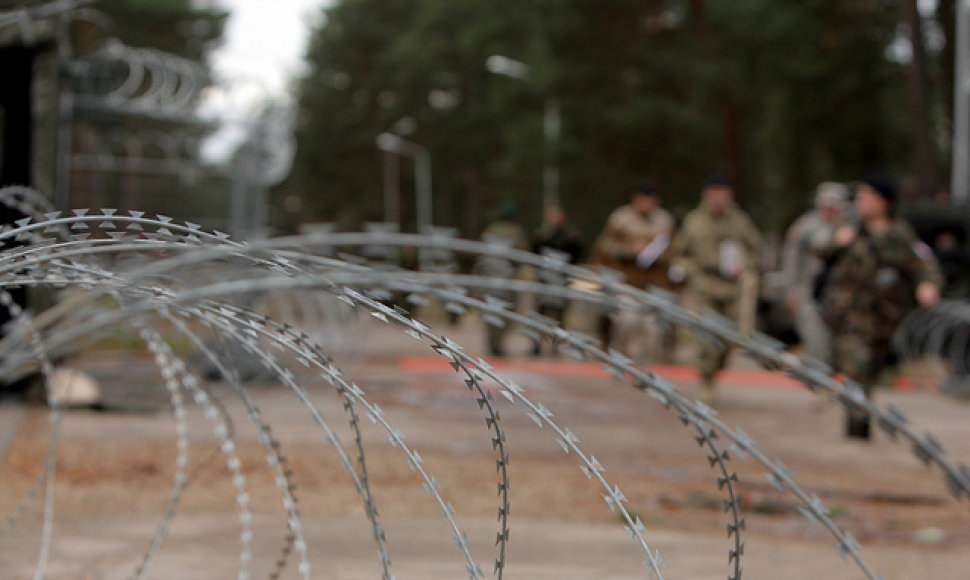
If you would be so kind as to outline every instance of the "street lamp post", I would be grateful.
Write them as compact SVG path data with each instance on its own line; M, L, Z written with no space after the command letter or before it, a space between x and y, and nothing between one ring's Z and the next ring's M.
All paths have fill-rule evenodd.
M951 184L951 193L953 202L959 205L968 205L970 193L970 143L970 0L958 0L956 11L956 30L954 100L954 119Z
M432 224L432 187L430 157L426 148L391 133L385 133L378 134L376 141L377 147L383 151L411 158L415 164L416 212L416 219L418 232L430 231Z
M384 202L384 221L388 223L400 223L401 217L400 190L400 156L395 152L383 150L383 174L384 182L383 186Z
M543 208L559 205L560 174L558 163L558 146L561 135L561 121L560 106L558 98L549 96L544 99L543 133L545 146L543 174ZM531 80L532 70L530 66L517 60L500 55L492 55L486 59L486 69L490 72L525 81Z

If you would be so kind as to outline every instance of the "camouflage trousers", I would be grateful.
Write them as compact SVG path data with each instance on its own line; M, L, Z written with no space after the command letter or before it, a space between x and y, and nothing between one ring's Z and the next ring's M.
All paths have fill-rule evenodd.
M702 314L706 311L714 312L737 324L741 306L741 298L719 299L696 293L685 293L684 298L684 305L693 312ZM698 339L696 352L697 356L696 366L704 382L709 384L717 372L725 367L729 352L728 348Z
M833 361L835 370L864 385L868 396L873 384L883 369L890 364L890 337L873 337L867 333L847 331L840 331L833 336Z
M889 337L873 337L868 333L846 330L833 335L833 360L836 371L859 383L867 399L871 399L873 387L881 372L891 361L891 347ZM854 438L871 439L870 414L863 410L848 410L846 418L846 435Z
M793 320L804 354L815 358L827 364L831 364L832 352L832 343L829 329L822 319L817 303L810 298L806 297L800 299L798 305L793 313Z
M511 322L507 321L501 326L497 326L490 324L486 324L486 342L490 356L506 356L506 352L504 343L508 332L509 334ZM515 303L516 297L513 293L492 291L487 295L512 305L512 310L516 310Z

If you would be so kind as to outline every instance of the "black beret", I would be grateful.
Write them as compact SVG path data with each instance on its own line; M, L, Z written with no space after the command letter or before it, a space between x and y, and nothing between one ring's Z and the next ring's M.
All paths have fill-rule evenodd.
M718 174L714 174L706 178L703 183L703 189L714 187L724 187L731 188L732 185L728 179L722 175Z
M654 195L658 193L657 190L653 184L644 182L637 185L633 188L633 192L646 195Z
M871 173L862 180L863 184L867 185L871 188L878 194L891 204L895 203L898 198L898 192L895 182L886 175L878 173Z

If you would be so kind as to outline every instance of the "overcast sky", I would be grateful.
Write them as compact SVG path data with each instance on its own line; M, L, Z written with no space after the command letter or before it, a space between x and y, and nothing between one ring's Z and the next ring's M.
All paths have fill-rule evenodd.
M265 83L267 88L275 92L282 91L289 77L297 73L305 50L309 28L318 16L319 8L328 0L216 0L217 4L230 10L231 15L228 21L223 45L213 55L213 65L218 75L240 79L257 79Z
M284 97L291 79L300 71L310 28L317 21L320 7L328 4L330 0L213 0L212 3L229 10L231 14L227 23L222 46L212 56L213 72L221 87L210 91L203 109L206 114L233 121L251 112L253 105L271 96ZM204 156L211 158L222 158L229 152L237 141L242 130L236 122L231 124L211 138L204 147Z

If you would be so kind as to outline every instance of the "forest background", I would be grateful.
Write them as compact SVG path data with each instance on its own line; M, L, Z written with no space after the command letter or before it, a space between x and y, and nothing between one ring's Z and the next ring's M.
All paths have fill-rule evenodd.
M551 99L560 105L561 134L554 149L560 172L559 200L589 240L596 236L610 210L625 202L635 184L655 183L678 218L696 204L702 180L716 172L735 182L739 200L766 232L778 232L810 204L814 187L822 180L852 181L875 169L897 178L906 197L934 199L949 183L953 125L955 2L946 0L454 0L321 0L319 14L307 21L311 29L304 74L291 85L297 107L296 152L289 178L272 191L271 229L291 232L306 222L335 222L340 229L359 229L364 222L386 219L384 155L374 141L380 133L394 133L427 149L432 167L434 225L455 227L463 237L476 238L503 201L516 201L522 224L531 228L539 223L543 201L543 168L550 151L544 135L544 114ZM204 62L219 42L228 13L216 3L198 4L185 0L105 0L97 4L119 22L118 37L132 45L150 45ZM401 231L416 231L414 165L401 159L398 221ZM484 63L497 54L529 64L529 78L518 79L488 71Z
M388 131L427 148L433 168L433 223L457 228L464 237L476 237L504 200L518 202L522 224L533 228L541 217L544 155L543 115L549 98L559 100L562 133L555 148L561 175L560 202L589 240L596 235L611 209L625 202L637 182L654 183L679 217L697 202L701 181L716 172L735 182L739 200L765 231L778 231L809 206L814 186L822 180L852 181L875 169L896 177L907 196L930 198L948 186L953 104L954 2L911 0L338 0L324 7L307 52L308 71L298 82L297 152L291 176L276 192L276 222L290 229L305 221L335 221L341 229L357 229L362 222L384 220L382 154L375 145L376 135ZM402 162L400 228L415 231L413 166ZM529 64L529 77L522 80L488 72L485 60L496 54Z

